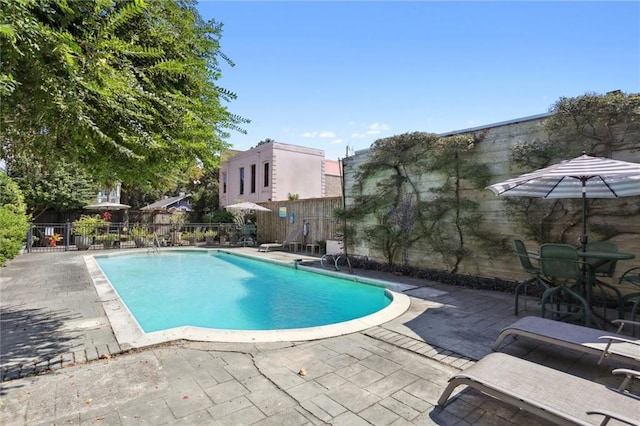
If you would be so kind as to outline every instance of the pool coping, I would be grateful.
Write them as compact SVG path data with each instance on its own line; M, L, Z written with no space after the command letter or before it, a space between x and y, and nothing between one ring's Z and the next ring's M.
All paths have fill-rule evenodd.
M145 253L144 249L104 254L104 253L83 256L88 271L117 341L123 349L134 349L179 340L233 343L254 343L308 341L355 333L391 321L406 312L410 305L410 298L401 292L414 288L413 286L354 276L352 275L305 266L303 260L297 259L287 262L239 253L223 249L210 249L176 248L159 249L159 251L186 251L224 252L234 255L256 259L284 266L303 269L310 272L331 275L367 284L385 287L385 292L392 302L381 310L363 317L339 323L321 326L281 330L261 330L255 331L212 329L190 326L179 327L161 331L145 333L111 284L94 257L108 257L138 253Z

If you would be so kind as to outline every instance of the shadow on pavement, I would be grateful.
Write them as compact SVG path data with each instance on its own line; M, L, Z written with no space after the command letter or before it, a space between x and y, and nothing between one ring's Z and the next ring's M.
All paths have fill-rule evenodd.
M0 307L0 342L3 348L0 364L0 382L29 374L43 371L49 369L50 364L54 362L60 362L60 354L71 350L66 343L74 340L76 333L64 327L66 323L79 317L78 315L70 315L68 311L52 311L48 309L22 309L18 306Z

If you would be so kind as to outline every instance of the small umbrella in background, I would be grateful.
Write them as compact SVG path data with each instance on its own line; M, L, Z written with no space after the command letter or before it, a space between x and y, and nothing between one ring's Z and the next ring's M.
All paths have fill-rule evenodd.
M233 205L228 205L224 207L227 210L235 210L248 211L252 210L259 211L272 211L269 209L252 202L240 202L242 203L231 204Z
M125 210L130 208L131 206L123 204L111 202L100 202L102 203L97 203L84 206L83 208L89 210Z
M166 210L172 213L175 212L180 212L185 213L192 212L192 210L189 206L183 205L182 206L172 207L171 207Z
M270 212L271 210L252 202L243 202L234 204L223 207L232 214L237 227L239 229L244 227L246 218L246 214L252 211L261 211Z
M89 210L93 210L113 211L124 210L123 226L122 230L127 232L129 223L128 210L131 206L124 204L117 203L108 201L87 205L82 208ZM110 213L108 219L106 220L110 220Z
M588 239L587 234L587 198L615 198L640 195L640 164L599 157L588 156L583 153L583 155L506 181L488 186L487 189L500 196L517 196L560 199L577 198L582 199L582 233L580 241L584 249Z

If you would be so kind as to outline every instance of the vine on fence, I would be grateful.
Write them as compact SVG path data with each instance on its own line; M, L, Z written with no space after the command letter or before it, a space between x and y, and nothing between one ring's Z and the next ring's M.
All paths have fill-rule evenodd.
M439 254L452 273L456 272L460 263L469 253L467 238L473 238L477 244L483 245L494 250L499 239L489 232L483 232L477 203L466 196L465 190L482 188L488 184L490 175L487 166L474 161L472 153L475 145L483 136L458 135L443 137L431 133L413 132L378 140L373 144L368 161L362 165L356 174L353 187L354 203L337 215L347 220L371 224L360 229L360 236L369 243L372 248L381 252L391 266L400 259L402 266L407 266L409 262L408 253L412 247L419 246Z
M578 156L583 152L594 156L611 157L613 152L625 149L639 150L640 146L637 141L640 134L640 94L626 94L617 91L601 95L590 93L573 98L560 98L550 110L554 114L545 121L547 139L522 142L512 146L510 161L524 173L548 166L562 160ZM559 199L551 200L521 197L511 197L505 200L508 212L521 224L527 236L539 242L570 242L567 236L581 226L582 200ZM617 203L593 199L587 199L587 211L596 211L600 216L633 215L640 213L640 205L622 201ZM620 233L613 225L590 223L591 233L597 233L600 238L608 239Z

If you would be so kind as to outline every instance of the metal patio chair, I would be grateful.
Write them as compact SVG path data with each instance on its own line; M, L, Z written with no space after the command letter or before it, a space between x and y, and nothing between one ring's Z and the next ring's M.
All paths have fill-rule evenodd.
M635 321L640 309L640 266L635 266L625 271L618 280L619 285L625 284L629 290L629 292L625 292L622 297L622 305L623 315L627 305L631 306L630 314L631 316L631 320Z
M524 271L532 275L532 278L520 282L515 288L515 305L514 310L515 316L518 316L519 310L519 299L520 295L526 296L529 284L536 282L542 285L546 290L550 286L541 278L541 268L533 265L529 254L523 241L518 239L513 240L514 246L514 253L518 258ZM526 310L526 299L524 299L525 308Z
M541 273L544 278L553 285L546 290L543 294L541 302L543 319L546 312L555 313L557 318L566 319L582 319L586 327L590 324L590 319L591 308L585 297L585 289L590 283L585 281L585 276L582 269L585 264L579 260L576 248L570 245L546 243L540 247L540 255ZM548 309L547 304L553 306ZM591 277L590 270L587 275Z
M613 300L618 311L618 318L623 318L623 295L617 286L604 281L598 278L612 278L616 273L617 260L611 260L604 262L598 262L598 259L593 259L587 258L586 262L591 266L594 279L592 288L597 288L603 300L604 315L606 319L606 310L608 305L608 301ZM585 251L618 252L618 246L614 243L608 241L589 242L585 246Z

